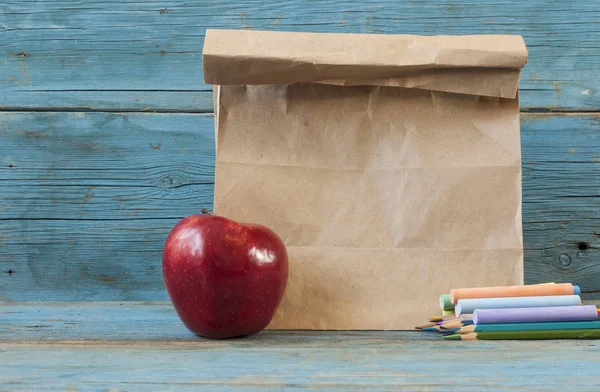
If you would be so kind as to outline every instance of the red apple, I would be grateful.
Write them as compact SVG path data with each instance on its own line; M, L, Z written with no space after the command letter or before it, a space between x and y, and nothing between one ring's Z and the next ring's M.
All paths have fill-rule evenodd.
M221 339L253 334L263 330L271 321L281 301L287 284L288 272L288 259L285 245L276 233L262 225L238 223L227 218L206 213L186 217L175 225L168 237L164 246L162 268L166 289L180 319L189 330L200 336L215 339Z

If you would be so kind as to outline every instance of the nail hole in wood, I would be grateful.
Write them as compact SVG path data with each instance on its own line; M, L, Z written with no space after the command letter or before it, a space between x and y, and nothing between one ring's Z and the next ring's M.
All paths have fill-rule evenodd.
M589 244L586 242L581 241L579 242L578 243L578 249L581 251L585 251L589 249Z

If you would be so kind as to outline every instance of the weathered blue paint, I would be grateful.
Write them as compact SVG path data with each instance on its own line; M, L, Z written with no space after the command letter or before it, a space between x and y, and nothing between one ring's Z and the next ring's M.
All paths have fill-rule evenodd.
M114 91L106 90L64 91L59 90L55 91L37 91L33 93L29 91L0 91L1 111L18 111L37 110L74 112L75 111L126 112L196 113L213 113L213 92L207 90L186 92L178 91Z
M328 389L510 390L567 388L582 391L600 389L597 341L503 342L441 342L438 335L412 332L297 332L266 331L244 340L210 341L195 337L184 328L168 302L10 303L14 301L167 301L160 271L161 249L169 230L179 218L213 205L214 136L212 116L186 113L212 113L212 95L202 76L202 46L206 27L331 32L435 34L523 34L529 49L529 61L521 78L520 98L523 111L600 112L600 38L598 5L593 1L558 2L494 0L483 5L456 0L420 2L410 0L281 2L240 0L235 2L195 1L31 1L9 0L0 3L0 286L0 390L205 390ZM564 115L525 115L522 120L525 269L527 282L577 282L587 292L584 298L600 298L600 118L598 114Z
M443 390L548 390L564 386L574 390L595 391L600 387L600 358L597 354L600 341L444 342L437 333L384 331L378 332L323 332L265 331L247 338L221 341L214 341L196 337L185 330L170 304L128 303L61 304L39 303L4 305L0 307L0 383L5 389L86 390L175 390L186 389L201 390L230 389L253 390L310 388L319 390L340 389L388 390L392 389Z
M127 301L123 302L37 302L15 303L0 305L0 342L49 342L72 341L168 341L199 341L197 337L186 329L177 316L171 302L142 302Z
M375 2L348 0L341 3L326 1L257 1L239 0L234 2L165 0L161 2L145 1L86 0L75 5L69 0L47 2L8 0L0 4L0 57L0 104L6 108L90 108L98 110L142 109L211 110L209 87L203 83L201 54L205 30L209 28L231 28L358 33L401 33L431 35L444 34L522 34L529 48L529 62L522 77L521 96L523 107L565 110L596 110L600 104L600 72L597 65L600 61L600 32L597 28L598 6L596 1L577 0L565 2L494 0L481 5L458 0L421 2L408 0L382 0Z
M562 115L550 116L540 115L522 116L523 216L525 256L525 278L528 283L539 283L551 281L574 282L582 287L585 298L599 298L600 283L600 117L597 113L584 116Z
M82 301L105 300L166 300L160 271L162 247L169 231L178 220L212 205L214 162L214 132L212 116L192 114L95 113L0 113L0 139L3 152L0 163L0 300L11 301L49 300ZM527 282L564 281L578 283L586 293L583 298L599 298L595 292L600 291L600 209L598 205L600 184L600 117L596 115L529 115L522 115L525 269Z

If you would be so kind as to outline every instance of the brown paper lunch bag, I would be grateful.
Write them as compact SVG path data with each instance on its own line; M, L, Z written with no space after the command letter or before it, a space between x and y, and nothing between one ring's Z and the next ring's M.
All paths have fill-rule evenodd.
M521 208L521 165L518 82L527 58L527 49L521 36L492 35L478 36L430 36L207 30L203 54L205 82L214 85L216 148L215 213L238 221L264 224L279 234L286 245L291 263L286 293L269 329L368 330L411 329L430 315L440 314L438 296L455 287L523 284L523 262Z

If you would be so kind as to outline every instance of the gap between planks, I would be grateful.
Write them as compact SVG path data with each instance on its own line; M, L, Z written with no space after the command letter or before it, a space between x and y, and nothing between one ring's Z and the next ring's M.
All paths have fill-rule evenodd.
M1 107L0 114L5 113L25 113L29 112L34 113L51 113L55 112L62 113L132 113L157 114L204 114L213 117L214 111L207 109L190 110L170 109L129 109L125 108L113 109L100 109L88 108L66 107L62 108L52 107L29 108L25 107ZM576 116L595 115L600 114L600 107L596 110L568 110L541 108L526 108L519 111L521 115L533 116L538 115L555 115Z
M61 112L78 113L140 113L163 114L213 114L213 110L206 109L190 110L168 109L154 109L150 108L146 109L129 109L125 108L121 109L102 109L86 108L64 107L65 108L49 107L29 108L23 107L3 107L0 110L0 114L4 113L25 112L30 112L34 113L38 112L43 113Z

